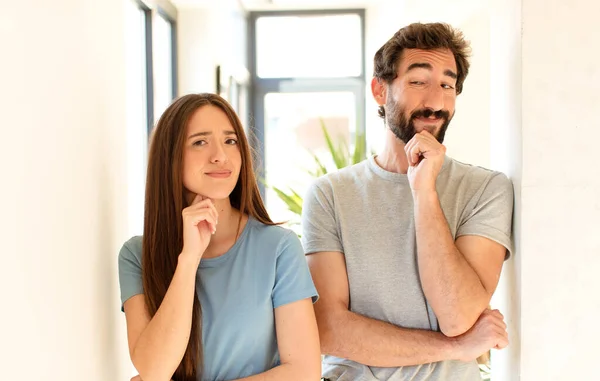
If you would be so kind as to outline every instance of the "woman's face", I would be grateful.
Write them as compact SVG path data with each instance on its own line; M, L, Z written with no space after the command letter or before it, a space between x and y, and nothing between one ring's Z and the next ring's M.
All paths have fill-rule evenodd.
M242 159L238 142L238 137L233 126L224 112L216 106L206 105L195 111L190 120L187 127L183 158L183 186L194 195L199 194L214 200L227 199L235 187L239 177Z

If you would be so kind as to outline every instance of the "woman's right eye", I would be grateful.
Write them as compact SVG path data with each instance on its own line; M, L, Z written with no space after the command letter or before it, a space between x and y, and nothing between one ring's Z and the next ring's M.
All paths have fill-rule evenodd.
M204 140L200 140L196 141L192 144L195 146L201 146L206 144L206 141Z

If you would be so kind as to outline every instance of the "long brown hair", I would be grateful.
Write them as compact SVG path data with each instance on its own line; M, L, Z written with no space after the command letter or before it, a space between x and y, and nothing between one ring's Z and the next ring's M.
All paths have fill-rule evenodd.
M187 205L182 177L183 161L183 152L188 122L195 111L204 106L210 105L218 107L226 114L236 133L242 160L240 174L235 187L230 196L231 205L241 212L238 224L238 232L243 214L248 214L264 224L273 225L261 198L254 170L251 151L246 135L239 119L232 107L221 96L205 93L185 95L174 101L162 115L154 131L149 152L145 201L143 244L142 245L142 277L145 300L150 316L154 316L163 300L176 268L178 257L183 247L183 226L181 212ZM194 300L190 338L184 356L173 377L174 381L196 381L197 375L201 375L203 366L202 334L201 323L202 314L199 300L196 296Z

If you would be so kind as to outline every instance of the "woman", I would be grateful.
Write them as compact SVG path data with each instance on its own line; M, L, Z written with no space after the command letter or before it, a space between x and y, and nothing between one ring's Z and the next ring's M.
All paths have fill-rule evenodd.
M316 300L317 295L298 239L292 232L275 225L268 216L258 190L248 142L238 117L226 101L214 94L193 94L180 97L164 112L157 125L149 152L143 237L134 237L125 243L119 254L119 271L122 305L126 317L129 348L132 361L143 381L252 380L318 380L320 376L320 353L317 329L311 299Z

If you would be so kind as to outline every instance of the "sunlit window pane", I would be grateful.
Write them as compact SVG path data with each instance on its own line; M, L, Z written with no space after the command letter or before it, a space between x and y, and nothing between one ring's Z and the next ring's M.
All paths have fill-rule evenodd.
M143 233L144 194L148 139L146 71L146 58L145 41L146 35L145 12L132 0L126 2L126 84L126 107L127 165L128 221L129 235L139 235Z
M172 43L172 24L163 18L159 16L154 19L153 27L154 29L153 33L154 81L154 113L155 121L158 121L161 115L168 106L173 101L173 88L172 65L173 50Z
M357 76L361 74L362 55L361 50L361 24L359 15L324 15L320 16L294 16L260 17L256 22L257 76L264 78L291 77L336 77Z
M288 191L291 187L302 197L313 179L309 172L316 169L316 163L313 154L317 156L330 171L335 168L321 128L321 120L326 127L336 146L344 143L348 148L353 141L356 128L356 102L353 92L315 92L313 93L270 93L265 96L265 176L267 184ZM267 210L275 221L298 221L297 216L287 210L286 204L280 199L272 188L267 188Z

